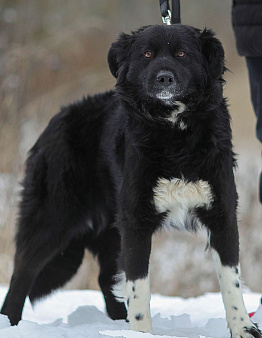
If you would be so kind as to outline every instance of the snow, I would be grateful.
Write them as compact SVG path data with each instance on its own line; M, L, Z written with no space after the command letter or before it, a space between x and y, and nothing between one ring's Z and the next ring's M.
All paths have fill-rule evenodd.
M83 290L63 290L55 293L44 300L36 304L34 310L31 306L30 302L26 300L23 317L17 326L11 327L8 319L5 315L0 315L0 337L3 338L50 338L54 337L77 338L87 337L94 338L119 337L132 338L164 338L168 337L178 338L182 337L195 338L224 338L229 337L229 332L226 325L225 316L221 295L218 293L208 293L200 297L184 299L179 297L167 297L156 294L152 295L151 302L151 313L153 320L153 330L154 334L136 332L128 330L128 324L124 321L114 321L108 318L104 309L104 301L101 292L92 290L83 291ZM248 312L255 311L258 307L261 295L257 293L245 293L244 299ZM259 325L262 329L262 309L260 309L253 318ZM1 285L0 290L0 300L3 301L7 291L7 287Z

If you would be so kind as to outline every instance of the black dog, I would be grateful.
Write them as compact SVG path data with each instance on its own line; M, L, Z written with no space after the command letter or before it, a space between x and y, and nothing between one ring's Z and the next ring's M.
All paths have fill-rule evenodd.
M16 240L15 267L9 290L1 312L8 315L13 326L20 320L25 299L28 294L32 302L64 284L75 274L82 260L85 247L98 256L100 267L99 282L104 295L108 315L114 319L125 319L127 315L125 304L118 301L124 291L128 306L128 317L131 329L151 332L150 295L148 273L152 234L166 222L179 229L196 230L202 224L208 229L209 241L220 283L229 327L233 337L261 337L260 332L250 320L244 307L240 285L239 244L236 214L237 200L233 171L235 160L232 152L230 118L222 91L224 66L224 52L221 44L210 30L201 31L188 26L147 26L130 35L122 34L109 50L108 59L110 70L117 79L116 90L91 97L62 109L52 120L31 151L28 159L24 182Z

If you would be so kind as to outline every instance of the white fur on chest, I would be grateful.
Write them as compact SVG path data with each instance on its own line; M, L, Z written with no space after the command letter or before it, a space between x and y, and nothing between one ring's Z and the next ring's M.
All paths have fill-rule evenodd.
M193 182L186 182L182 179L175 178L168 180L169 179L160 178L153 190L154 192L154 203L156 208L159 213L167 212L167 216L164 222L168 225L170 224L182 230L183 229L187 228L188 223L193 221L198 222L194 214L194 209L198 207L203 207L210 208L211 204L213 200L211 188L207 181L200 180Z

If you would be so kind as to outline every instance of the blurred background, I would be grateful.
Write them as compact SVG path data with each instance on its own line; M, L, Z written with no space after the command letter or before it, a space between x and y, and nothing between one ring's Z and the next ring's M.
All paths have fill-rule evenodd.
M65 105L84 96L113 88L115 81L108 69L106 58L108 49L120 31L129 32L147 24L162 24L158 0L75 0L0 0L0 204L0 283L8 283L12 274L14 249L13 240L15 229L16 209L27 151L31 148L51 117L59 110L61 105ZM258 176L261 167L260 146L255 137L255 119L250 100L249 86L245 61L237 55L231 23L231 1L225 0L216 1L204 0L181 0L181 11L182 23L202 28L212 28L224 45L227 62L226 66L231 70L226 73L225 94L228 98L231 112L235 151L238 155L237 186L240 198L239 203L239 220L242 272L242 276L247 286L254 291L262 291L262 207L258 202ZM151 277L152 291L168 295L196 296L209 291L218 291L218 285L209 250L205 250L207 237L205 231L200 232L197 236L173 231L159 233L154 239L151 261ZM66 288L97 288L97 264L88 252L78 274Z

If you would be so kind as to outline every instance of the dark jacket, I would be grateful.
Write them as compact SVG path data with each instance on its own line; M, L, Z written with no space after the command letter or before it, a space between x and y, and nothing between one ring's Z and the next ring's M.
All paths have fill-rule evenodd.
M233 3L232 14L232 18L233 26L235 34L238 53L242 56L253 57L262 57L262 0L234 0Z

